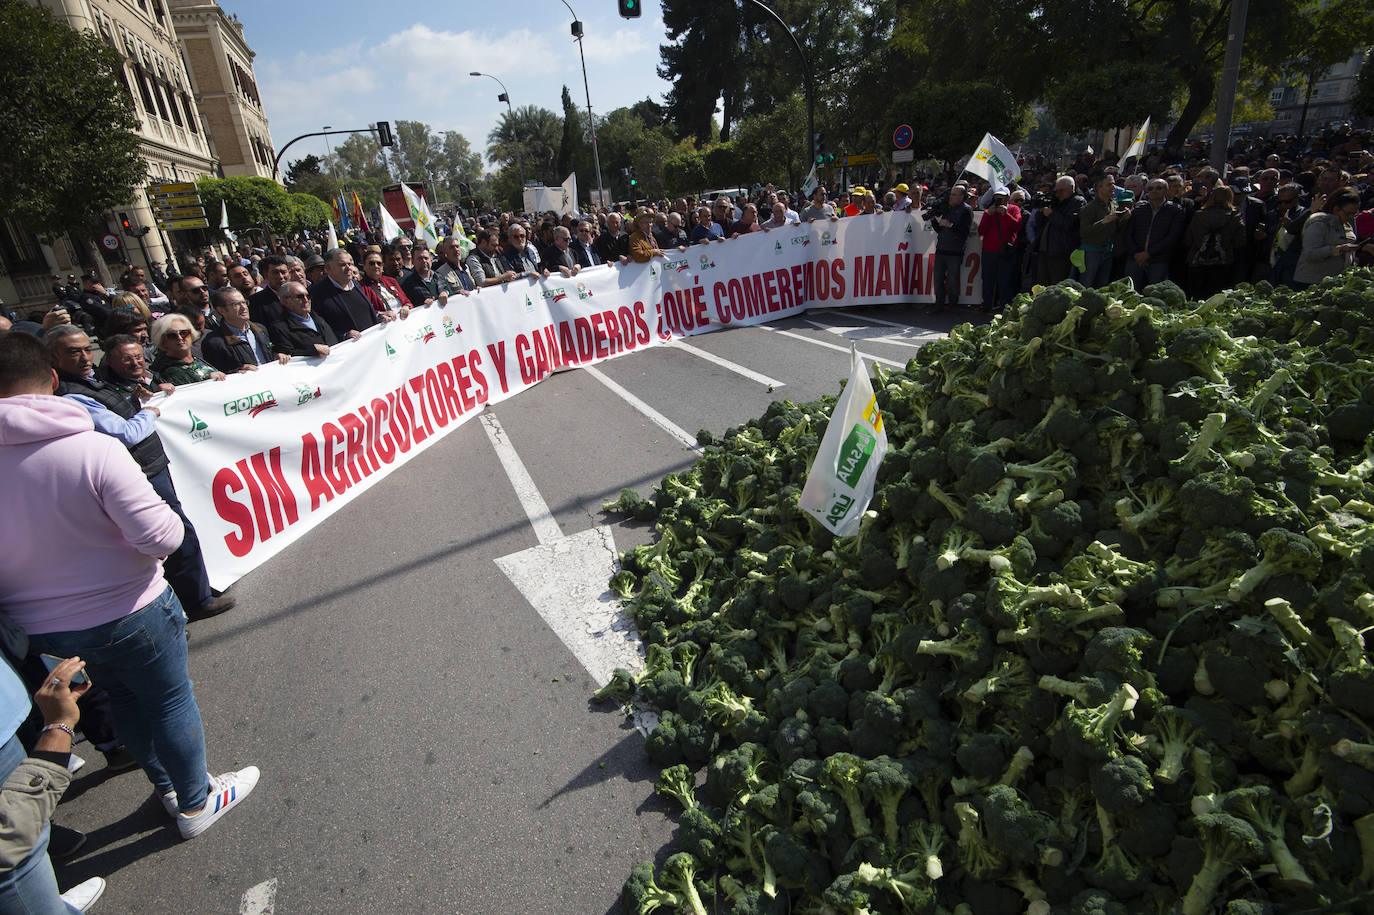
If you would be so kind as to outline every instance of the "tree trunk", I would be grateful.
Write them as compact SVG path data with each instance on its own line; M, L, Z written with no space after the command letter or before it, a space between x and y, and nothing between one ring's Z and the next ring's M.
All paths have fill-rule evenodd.
M1177 121L1167 137L1165 144L1166 151L1175 154L1181 150L1184 142L1211 100L1215 90L1215 81L1211 74L1199 73L1189 85L1188 101L1183 108Z

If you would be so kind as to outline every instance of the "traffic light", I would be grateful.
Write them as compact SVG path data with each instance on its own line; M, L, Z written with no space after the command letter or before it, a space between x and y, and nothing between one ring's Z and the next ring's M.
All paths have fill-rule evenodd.
M641 14L641 0L618 0L618 7L620 16L624 18L638 18Z
M388 121L382 121L375 124L379 144L383 147L389 147L393 146L394 142L390 124Z
M821 166L825 164L824 145L824 138L821 132L817 131L813 133L813 147L816 165Z
M127 235L134 235L134 229L130 219L126 212L118 212L118 218L123 231Z

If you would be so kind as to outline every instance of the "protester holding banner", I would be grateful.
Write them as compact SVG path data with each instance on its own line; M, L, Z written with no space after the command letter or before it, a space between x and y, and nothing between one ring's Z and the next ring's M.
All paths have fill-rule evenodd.
M290 356L274 354L265 327L250 321L247 301L240 290L230 287L212 295L212 306L220 320L219 325L208 333L202 343L202 352L205 360L218 370L227 374L256 370L259 365L266 364L276 359L284 363Z
M195 355L193 347L199 336L189 317L178 313L172 313L159 318L151 328L151 339L158 352L151 369L168 382L174 385L191 384L210 379L223 380L226 376Z
M437 302L442 305L447 304L449 291L433 270L433 255L427 248L421 247L412 254L412 268L402 280L402 287L411 303L418 306L428 305ZM457 291L467 295L467 290L460 286ZM467 277L466 271L462 271L462 276ZM469 277L468 282L473 282Z
M527 231L523 225L514 221L507 229L505 235L505 244L500 253L500 263L509 271L517 276L524 276L532 278L546 278L549 272L541 270L527 249Z
M359 281L359 286L377 313L393 312L403 319L408 315L412 304L395 278L386 275L383 271L383 258L381 253L368 250L363 259L363 274Z
M653 213L646 208L642 208L636 212L632 222L632 229L628 244L628 256L636 263L646 263L656 257L663 257L664 253L657 245L652 234Z
M312 312L309 293L304 285L289 281L281 290L285 316L268 327L268 333L275 349L282 354L312 358L322 358L328 356L332 347L339 342L339 338L327 322L316 317ZM351 331L347 339L358 339L358 331Z
M342 248L333 248L325 256L323 265L325 277L309 286L309 293L315 314L324 319L341 339L353 331L362 332L375 325L392 319L389 313L377 313L354 281L354 263L352 255Z

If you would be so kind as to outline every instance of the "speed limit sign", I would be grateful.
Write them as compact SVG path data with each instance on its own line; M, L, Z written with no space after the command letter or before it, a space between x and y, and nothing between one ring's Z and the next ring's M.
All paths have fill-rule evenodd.
M111 233L107 233L102 236L101 241L102 246L107 250L111 252L117 251L120 246L120 242L117 236Z

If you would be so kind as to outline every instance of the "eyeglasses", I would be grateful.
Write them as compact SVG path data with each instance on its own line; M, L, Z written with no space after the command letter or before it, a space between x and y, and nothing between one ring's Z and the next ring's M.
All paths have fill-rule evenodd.
M302 294L288 295L284 297L287 300L309 300L309 295L305 293L300 293Z
M170 330L168 333L182 339L189 339L193 337L194 332L189 329L181 329L177 330Z

